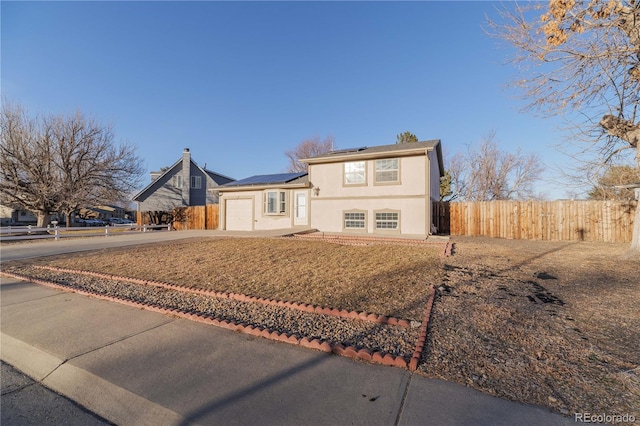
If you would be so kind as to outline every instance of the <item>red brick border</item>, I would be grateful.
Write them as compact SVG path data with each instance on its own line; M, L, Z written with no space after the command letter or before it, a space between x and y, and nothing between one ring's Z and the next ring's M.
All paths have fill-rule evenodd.
M412 371L416 370L426 343L427 336L428 330L428 326L435 297L435 286L432 285L430 291L429 297L426 308L425 313L417 343L416 348L409 363L409 370Z
M296 345L325 352L385 365L403 368L410 367L406 359L402 356L395 356L377 351L371 351L367 349L358 349L354 347L340 344L331 344L324 340L316 339L310 340L305 337L300 337L260 327L254 327L250 325L239 324L200 314L187 313L173 309L169 309L141 303L121 298L106 296L91 292L72 288L49 281L2 271L0 273L11 277L54 288L104 300L118 303L137 308L170 315L181 318L212 325L230 330L268 339Z
M330 234L328 235L318 232L310 233L293 234L284 238L292 238L304 240L318 240L336 244L353 246L382 245L391 245L412 246L416 247L423 246L442 246L442 257L446 257L451 256L453 244L451 241L435 241L405 238L381 237L372 237L353 235L340 235Z
M212 297L237 300L243 302L251 302L274 306L284 307L305 312L321 314L350 319L355 319L382 324L396 325L408 328L412 326L409 320L364 312L350 311L301 303L278 300L261 298L238 293L227 293L201 289L181 285L108 274L99 273L88 271L70 269L39 265L34 267L38 268L61 272L92 276L105 279L129 282L137 284L154 286L189 293L201 294Z

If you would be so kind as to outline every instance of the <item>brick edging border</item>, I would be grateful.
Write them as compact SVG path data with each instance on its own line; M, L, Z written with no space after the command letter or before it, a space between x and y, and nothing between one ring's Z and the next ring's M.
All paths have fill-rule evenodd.
M442 257L447 257L452 256L453 244L453 242L449 241L447 241L442 254Z
M38 265L34 267L54 271L78 274L92 276L99 278L129 282L137 284L154 286L188 293L192 293L224 299L231 299L243 302L250 302L273 306L283 307L310 313L323 314L348 319L356 319L380 324L395 325L407 328L411 328L411 323L409 320L364 312L350 311L301 303L255 297L239 293L234 293L218 292L211 290L199 289L181 285L162 282L94 272L48 266Z
M285 238L292 238L302 240L317 240L336 244L354 246L365 246L370 244L387 245L397 245L418 247L423 246L442 246L443 250L441 254L442 257L448 257L452 255L453 244L450 240L444 241L430 241L427 239L423 240L386 237L370 237L354 235L325 235L321 233L297 233L286 236Z
M415 368L411 369L411 365L417 366L417 361L410 365L403 356L395 356L378 351L372 351L366 348L358 349L352 346L345 346L339 343L331 345L327 340L315 339L310 340L306 337L298 337L292 334L281 333L265 328L231 322L199 314L187 313L174 309L163 308L153 305L136 302L122 298L107 296L58 284L54 282L3 271L0 274L27 281L37 284L104 300L118 303L136 308L169 315L198 322L212 325L233 331L277 341L301 346L309 349L313 349L328 353L332 353L354 359L358 359L384 365L405 368L415 372ZM412 362L416 357L416 352L422 349L424 338L421 345L422 331L412 358ZM430 315L430 307L433 298L431 296L427 311L426 318ZM426 327L423 323L424 334L426 337Z
M420 332L415 349L408 366L409 370L413 372L416 370L426 343L429 321L430 323L431 313L435 297L435 286L431 285L429 297L426 308Z

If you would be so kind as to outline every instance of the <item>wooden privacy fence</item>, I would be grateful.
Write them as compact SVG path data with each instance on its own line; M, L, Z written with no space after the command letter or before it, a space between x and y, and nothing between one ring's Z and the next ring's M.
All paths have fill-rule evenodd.
M191 206L186 208L185 215L185 220L180 222L174 222L174 226L176 230L195 230L218 229L219 217L219 204L211 204L204 206Z
M212 204L204 206L194 206L186 207L182 220L173 221L173 225L176 230L195 230L218 229L219 217L219 204ZM142 225L146 223L153 223L150 217L150 212L142 212L138 216L138 225ZM159 220L163 223L167 223L172 215L172 212L151 212L159 215Z
M567 201L501 201L479 202L446 202L434 203L433 212L433 219L439 233L466 236L483 236L512 239L619 242L630 242L632 238L633 221L637 201Z

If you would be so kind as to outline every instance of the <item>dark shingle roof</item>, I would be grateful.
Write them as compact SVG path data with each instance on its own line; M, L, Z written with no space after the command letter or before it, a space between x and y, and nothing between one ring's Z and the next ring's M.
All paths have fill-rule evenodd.
M334 157L357 156L381 153L409 151L417 149L426 149L433 148L439 144L441 140L432 140L428 141L416 142L401 144L396 144L348 149L342 149L329 152L329 153L313 157L311 159L321 159Z
M351 161L358 159L369 159L384 158L392 156L413 155L419 154L423 151L434 150L435 148L441 177L444 173L444 167L440 140L428 140L430 141L413 142L401 144L382 145L380 146L343 149L332 151L326 154L299 160L302 162L310 164L315 164L336 162Z
M290 183L301 178L306 176L308 172L299 172L297 173L285 173L265 175L257 175L225 184L223 187L250 186L265 185L274 185Z

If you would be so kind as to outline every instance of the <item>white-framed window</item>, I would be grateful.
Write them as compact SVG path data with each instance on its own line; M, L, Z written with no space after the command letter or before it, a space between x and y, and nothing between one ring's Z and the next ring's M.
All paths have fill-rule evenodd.
M353 211L351 212L344 212L344 230L362 230L366 229L366 212Z
M200 176L191 176L191 188L194 189L201 189L202 185L202 177Z
M264 198L264 213L270 215L277 215L286 214L287 208L287 193L284 191L279 191L275 190L273 191L266 191Z
M399 212L395 211L384 211L382 212L375 212L375 230L399 230Z
M177 175L173 177L174 185L174 186L179 189L181 189L183 186L183 180L182 175Z
M350 162L344 163L344 185L359 185L366 184L366 161L357 161L355 162Z
M375 161L375 182L378 183L399 182L399 159L395 159L384 159Z

